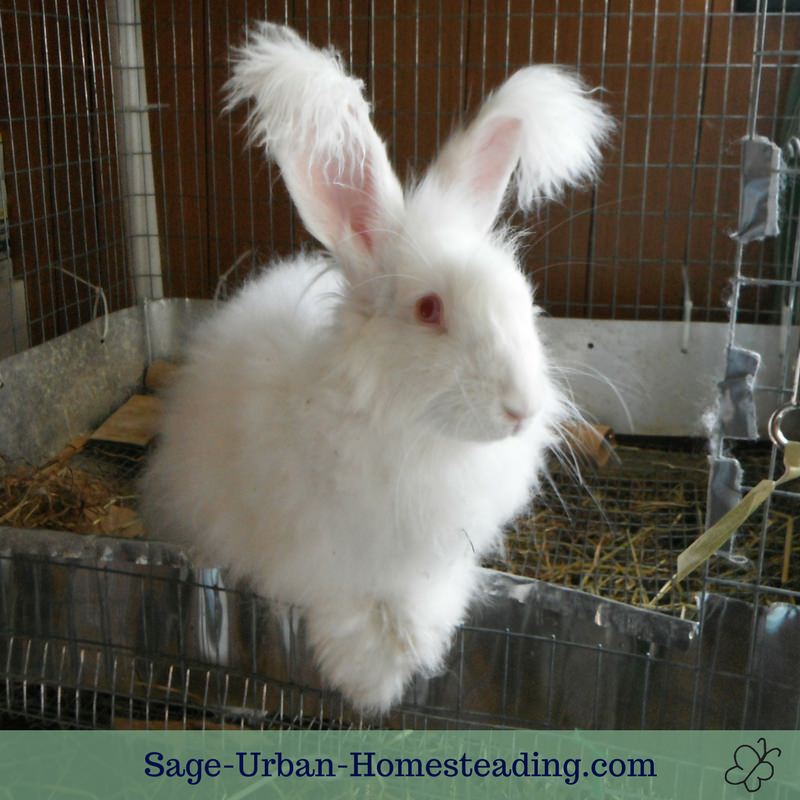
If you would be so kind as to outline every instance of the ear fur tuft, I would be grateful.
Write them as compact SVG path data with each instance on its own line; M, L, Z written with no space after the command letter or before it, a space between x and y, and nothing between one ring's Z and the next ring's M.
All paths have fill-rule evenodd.
M403 194L381 140L371 124L369 105L363 95L363 82L346 74L338 54L332 49L320 50L310 46L289 28L265 22L250 30L245 45L234 51L232 74L226 85L228 112L245 101L251 101L248 122L251 143L260 143L279 166L290 193L308 230L327 248L341 256L342 267L352 282L362 281L365 264L355 265L358 258L374 255L376 232L384 229L403 207Z
M596 178L603 146L614 129L613 119L608 115L604 105L596 100L577 75L559 67L540 65L519 70L489 98L481 114L517 116L523 121L519 162L513 179L516 184L518 206L525 210L533 208L541 202L557 198L565 189Z
M363 163L368 149L367 133L371 128L369 106L363 96L363 82L346 74L338 54L332 49L322 50L311 47L290 28L263 21L248 31L245 45L233 50L232 75L225 85L226 101L225 110L229 112L246 101L253 100L247 119L250 143L263 145L269 155L279 161L301 147L311 159L320 158L337 166L350 162Z
M533 209L545 201L557 198L565 189L596 177L602 147L615 127L603 104L594 99L576 74L556 66L538 65L521 69L489 96L471 124L451 137L415 192L415 200L424 205L442 203L442 198L466 212L480 229L487 230L493 226L510 186L515 184L517 204L523 210Z

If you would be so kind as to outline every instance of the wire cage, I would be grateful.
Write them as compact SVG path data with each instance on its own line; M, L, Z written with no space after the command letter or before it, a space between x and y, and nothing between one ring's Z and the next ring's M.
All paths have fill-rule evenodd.
M780 474L780 448L765 443L769 415L796 396L800 117L800 7L791 0L576 0L436 1L150 2L143 0L3 0L0 4L0 403L0 451L5 463L0 526L0 706L8 723L81 727L344 727L367 724L412 727L494 726L671 728L797 727L800 722L800 652L798 495L781 490L695 575L654 609L647 607L675 568L675 556L761 478ZM75 497L76 478L113 484L116 496L130 496L142 453L83 451L64 462L64 447L141 388L144 367L157 358L178 359L190 328L260 265L309 244L276 170L244 143L241 115L220 114L229 53L252 19L288 23L317 45L333 44L368 87L376 124L403 179L420 173L454 125L513 70L533 62L571 65L597 87L620 125L598 183L522 222L530 228L524 260L546 313L543 331L581 406L620 435L616 463L576 475L554 464L549 485L509 531L506 552L487 574L488 601L460 628L443 675L416 679L399 708L382 721L358 719L336 695L320 688L299 616L230 585L215 566L194 565L150 531L145 541L71 533L68 501L49 502L46 515L21 514L54 471Z

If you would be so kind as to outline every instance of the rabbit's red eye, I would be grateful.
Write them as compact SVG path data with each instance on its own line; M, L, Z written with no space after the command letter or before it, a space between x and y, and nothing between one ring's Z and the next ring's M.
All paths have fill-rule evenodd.
M443 306L442 301L439 295L435 293L430 293L418 299L416 303L416 317L419 322L428 325L443 326Z

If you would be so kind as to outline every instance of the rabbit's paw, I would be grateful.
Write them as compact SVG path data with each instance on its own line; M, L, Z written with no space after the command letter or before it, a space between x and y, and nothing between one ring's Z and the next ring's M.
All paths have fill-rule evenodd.
M343 694L357 710L367 714L381 714L401 698L404 687L416 671L431 672L439 665L449 642L451 628L440 624L432 625L411 617L406 611L384 600L365 599L362 605L353 605L346 611L342 608L308 612L309 637L324 679Z

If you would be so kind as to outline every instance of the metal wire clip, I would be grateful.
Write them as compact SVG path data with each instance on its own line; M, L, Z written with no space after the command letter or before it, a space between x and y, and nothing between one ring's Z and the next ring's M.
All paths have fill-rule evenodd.
M800 411L800 349L795 364L793 387L791 399L776 409L770 416L767 427L769 438L775 446L782 449L786 447L790 440L785 436L781 428L781 423L785 417L795 411Z

